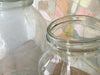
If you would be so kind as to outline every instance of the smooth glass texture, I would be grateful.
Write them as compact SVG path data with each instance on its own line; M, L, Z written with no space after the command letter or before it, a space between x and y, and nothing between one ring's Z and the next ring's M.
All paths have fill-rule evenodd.
M39 62L39 75L100 75L100 41L100 20L97 19L89 16L74 15L70 15L58 19L52 22L48 27L47 32L47 37L46 35L47 41L47 46L46 50L47 50L42 56Z
M44 20L38 11L32 6L33 0L0 0L0 75L38 75L37 69L38 65L38 63L37 65L39 57L41 54L40 47L44 47L42 45L44 42L45 32L46 28L45 24L46 25Z

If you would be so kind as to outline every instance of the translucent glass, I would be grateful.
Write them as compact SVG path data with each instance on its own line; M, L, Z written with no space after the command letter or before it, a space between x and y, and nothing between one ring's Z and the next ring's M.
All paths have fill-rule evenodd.
M38 71L37 73L38 61L39 57L41 54L40 48L44 46L41 45L44 43L46 26L45 22L43 18L37 10L32 6L33 0L0 0L0 75L37 75Z
M48 26L47 33L47 46L46 50L47 50L42 56L39 62L39 75L100 75L100 41L100 20L97 19L89 16L81 16L75 15L77 16L71 15L73 16L66 16L58 19L54 21Z

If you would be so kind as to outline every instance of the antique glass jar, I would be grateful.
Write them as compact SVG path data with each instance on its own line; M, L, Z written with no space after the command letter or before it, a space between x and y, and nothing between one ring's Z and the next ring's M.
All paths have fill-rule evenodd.
M42 56L39 62L39 75L100 75L100 20L97 19L89 16L74 15L70 15L58 19L54 21L48 26L46 38L47 38L47 46L46 50L47 50Z
M0 75L36 75L37 71L36 70L38 66L38 60L40 53L40 48L44 42L44 41L46 26L45 22L43 18L37 10L32 6L33 0L0 0Z

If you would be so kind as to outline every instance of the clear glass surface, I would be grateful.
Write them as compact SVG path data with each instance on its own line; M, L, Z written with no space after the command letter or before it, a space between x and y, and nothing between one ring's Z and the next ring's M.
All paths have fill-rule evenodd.
M71 16L66 16L58 19L52 22L48 27L47 32L47 37L46 35L47 41L47 46L46 51L42 56L39 62L39 75L100 75L100 59L99 61L100 55L100 28L100 20L89 16L76 15L69 15Z
M44 20L40 14L32 5L33 0L0 0L0 75L38 75L37 69L38 65L38 60L41 54L41 49L44 42L45 36L46 25Z

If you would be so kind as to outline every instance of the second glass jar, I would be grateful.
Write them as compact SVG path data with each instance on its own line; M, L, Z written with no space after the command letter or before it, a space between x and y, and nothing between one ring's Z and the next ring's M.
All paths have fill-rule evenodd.
M0 0L0 75L38 75L37 73L38 61L40 54L41 56L41 51L40 47L44 47L42 45L44 41L46 26L45 22L43 18L37 10L32 6L33 2L33 0Z

